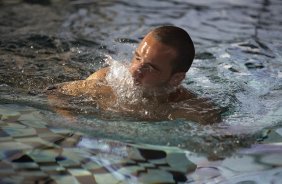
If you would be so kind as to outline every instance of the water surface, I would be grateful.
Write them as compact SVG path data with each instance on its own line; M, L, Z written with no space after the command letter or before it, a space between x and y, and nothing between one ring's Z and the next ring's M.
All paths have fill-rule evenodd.
M1 0L0 5L0 81L1 152L0 173L2 183L34 183L38 181L61 183L217 183L278 183L282 178L281 158L282 120L281 98L282 90L282 59L281 22L282 5L279 0L260 0L240 1L216 0L212 1L200 0L179 1L145 0L133 2L124 0L114 1L93 1L83 0L61 1L57 0L33 1L9 1ZM107 54L123 64L129 62L132 54L138 43L150 29L163 24L172 24L185 28L190 34L196 45L196 58L183 84L202 96L210 98L220 106L227 109L222 123L210 126L201 126L196 123L182 120L151 122L134 120L123 117L102 118L85 112L90 107L78 106L78 122L73 124L56 113L48 105L46 97L42 91L47 86L61 82L83 79L106 64L105 59Z

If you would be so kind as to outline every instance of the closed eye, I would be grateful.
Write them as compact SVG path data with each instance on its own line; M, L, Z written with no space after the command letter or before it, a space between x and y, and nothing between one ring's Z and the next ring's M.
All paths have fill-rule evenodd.
M141 60L141 56L139 55L137 51L135 51L135 59L139 61Z
M146 67L151 71L156 71L160 72L160 71L157 66L154 65L150 63L146 63ZM137 61L140 61L142 59L140 55L136 50L135 52L135 56L134 56Z
M151 64L147 64L147 66L150 70L151 71L159 71L157 72L161 71L155 66Z
M157 70L151 65L147 64L143 67L149 70L147 71L151 71L150 72Z

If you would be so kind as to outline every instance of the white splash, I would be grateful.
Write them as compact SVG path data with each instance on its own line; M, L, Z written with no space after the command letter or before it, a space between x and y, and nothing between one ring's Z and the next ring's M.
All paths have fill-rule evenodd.
M106 61L110 66L110 70L106 76L106 80L108 84L112 88L116 95L117 99L117 105L125 104L137 104L137 102L144 101L143 94L143 90L141 87L134 85L134 81L129 71L128 67L121 62L115 60L109 56L108 55Z

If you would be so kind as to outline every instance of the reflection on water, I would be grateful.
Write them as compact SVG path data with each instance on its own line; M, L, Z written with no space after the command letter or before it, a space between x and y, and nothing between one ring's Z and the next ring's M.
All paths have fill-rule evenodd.
M166 1L158 0L126 1L50 0L43 1L31 0L1 0L0 5L0 99L1 106L0 153L0 183L21 183L33 181L64 183L166 183L257 183L279 183L282 177L281 162L281 135L282 111L281 107L282 83L281 63L282 55L281 29L282 24L281 17L282 3L278 0L260 0L240 1L218 0L211 1L203 0L180 1L176 0ZM76 124L72 124L55 113L47 106L48 102L42 90L49 85L66 81L84 79L93 72L106 65L105 56L109 55L118 61L129 61L135 46L151 28L163 24L174 24L188 30L196 45L196 59L184 82L185 86L203 96L211 98L220 106L227 109L222 123L211 126L201 126L194 123L180 120L149 123L115 117L109 120L103 120L85 113L78 113ZM90 107L78 106L79 112L85 112Z

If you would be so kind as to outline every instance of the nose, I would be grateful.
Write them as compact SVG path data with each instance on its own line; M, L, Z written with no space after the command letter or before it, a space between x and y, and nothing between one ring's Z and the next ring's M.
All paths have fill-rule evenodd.
M142 64L136 64L134 65L130 68L130 70L131 74L135 82L140 83L144 75L142 71Z

